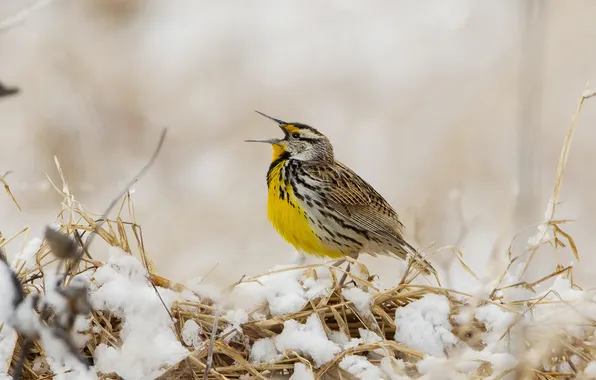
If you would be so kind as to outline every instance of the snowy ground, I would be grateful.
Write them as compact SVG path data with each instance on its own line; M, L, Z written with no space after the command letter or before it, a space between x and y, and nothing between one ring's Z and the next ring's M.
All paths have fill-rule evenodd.
M409 379L414 371L420 379L467 379L474 374L489 379L513 379L521 361L535 368L541 368L562 337L594 344L592 320L596 319L595 292L574 289L565 275L561 273L549 287L536 286L536 293L517 287L508 288L497 295L505 302L485 302L493 284L477 290L471 297L453 295L451 300L443 294L430 293L396 310L394 320L397 331L385 340L372 330L360 329L358 338L350 338L343 331L330 331L315 312L302 322L292 319L286 320L279 335L254 341L248 358L253 364L278 362L291 352L309 361L294 364L293 380L314 379L317 372L334 365L360 379L369 380L381 379L396 380ZM14 290L7 265L0 265L0 317L6 322L0 334L0 378L7 378L6 370L15 344L15 335L9 324L23 331L37 330L49 354L47 362L59 379L96 379L98 373L116 373L128 380L155 378L167 368L182 360L193 350L208 345L195 321L189 318L182 327L181 341L175 334L173 321L147 279L147 272L138 259L114 248L107 263L96 270L74 277L88 286L91 306L96 311L103 311L122 319L121 344L102 343L96 346L93 367L88 372L69 355L67 347L48 330L39 324L27 301L13 311ZM295 269L286 266L273 268L268 274L243 281L228 292L218 291L208 284L188 285L190 290L179 293L159 287L159 293L168 309L178 301L201 302L202 297L217 299L222 310L222 318L228 325L221 333L225 341L242 337L242 324L299 312L312 300L328 297L332 294L332 280L326 267L315 267L316 276L307 275L312 269ZM372 314L375 297L384 291L376 281L369 286L349 287L341 291L343 297L352 304L363 318ZM540 369L563 372L577 371L579 377L596 378L596 362L590 363L589 351L578 350L577 354L564 358L554 367ZM78 316L74 324L73 342L83 348L91 337L90 333L102 334L89 316ZM30 262L32 250L39 248L40 241L34 238L12 264L13 268ZM485 329L478 335L462 334L457 331L473 321L484 323ZM59 310L64 308L61 297L48 286L47 301ZM409 349L423 358L416 361L396 359L395 352ZM505 287L519 282L511 272L504 282ZM535 342L529 350L524 348L523 340ZM258 306L266 303L269 313L264 314ZM464 306L452 311L454 299ZM527 299L535 301L518 304L514 301Z
M360 329L356 338L329 326L315 314L284 321L282 333L254 341L247 357L252 364L276 362L288 354L305 358L294 365L293 380L308 379L333 365L361 379L407 379L413 372L427 379L482 377L495 378L513 368L520 372L526 367L596 378L594 326L594 290L578 288L571 280L592 280L595 180L586 174L585 163L594 161L594 107L582 116L561 200L561 218L582 220L569 226L586 261L571 277L565 270L545 283L516 285L525 277L521 266L511 266L492 302L487 302L500 272L489 258L516 193L517 155L512 153L522 80L518 78L521 3L484 4L463 0L454 5L396 2L389 11L369 9L354 1L325 6L296 2L263 9L252 4L200 4L195 1L41 2L47 5L23 23L2 32L2 79L23 88L23 96L2 104L2 141L0 174L12 169L9 179L24 207L19 214L8 197L0 197L0 218L3 235L9 236L25 226L45 225L55 214L56 198L45 174L55 177L53 155L59 152L75 192L102 206L143 158L142 147L153 148L154 125L170 125L173 140L163 162L147 177L138 211L159 268L188 277L217 266L217 285L190 280L184 293L150 286L140 261L114 248L104 266L78 277L88 288L91 308L123 320L118 336L94 342L96 336L109 336L91 317L77 316L71 341L78 347L94 344L94 365L86 375L55 333L45 328L31 310L32 298L20 303L8 268L0 263L0 351L0 380L5 378L16 340L15 330L37 333L50 355L32 365L40 373L47 364L62 379L96 378L99 373L115 372L127 379L150 379L207 343L200 321L186 319L179 333L167 310L182 301L199 303L208 298L219 301L225 326L220 336L225 342L244 338L243 325L297 312L314 299L330 295L332 282L325 269L317 269L318 278L274 263L287 262L292 249L274 234L265 217L262 173L270 153L243 146L240 140L271 133L251 111L265 107L279 117L311 122L333 137L339 157L368 179L399 208L411 235L421 234L420 247L430 241L464 246L465 260L482 278L473 282L452 257L434 257L453 273L449 285L470 294L457 296L431 292L400 307L390 319L397 329L383 338L373 330ZM543 73L542 133L519 151L540 150L540 170L553 172L569 116L586 80L594 76L596 57L588 47L596 34L591 8L549 4ZM364 320L376 314L380 295L396 284L395 263L374 259L381 278L368 287L341 290ZM41 239L29 238L21 254L18 239L6 245L12 270L34 269ZM538 255L537 274L573 257L568 248L553 255L549 247ZM47 272L46 302L63 312L68 306ZM221 286L247 271L254 275L271 266L274 273L246 279L228 294ZM17 0L2 2L2 21L24 5ZM539 203L551 194L552 177L544 178ZM421 360L394 357L404 350ZM468 307L454 308L454 303L467 303Z

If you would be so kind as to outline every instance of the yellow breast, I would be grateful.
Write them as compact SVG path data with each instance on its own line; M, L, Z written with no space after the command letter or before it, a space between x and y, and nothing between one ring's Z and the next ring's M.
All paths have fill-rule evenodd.
M291 185L286 181L280 179L280 170L283 170L284 162L281 162L276 165L271 167L268 174L268 217L274 227L284 239L298 250L308 254L333 258L338 258L344 256L341 252L335 249L328 247L319 239L310 226L306 212L301 206L300 201L295 197Z

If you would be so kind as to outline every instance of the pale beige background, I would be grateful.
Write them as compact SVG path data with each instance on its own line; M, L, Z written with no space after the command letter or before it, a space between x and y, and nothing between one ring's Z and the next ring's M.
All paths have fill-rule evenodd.
M540 221L552 188L558 155L571 116L587 80L596 78L596 3L540 1L534 16L528 14L530 2L419 1L241 2L217 2L137 0L55 0L31 14L19 25L0 32L0 79L23 88L22 96L0 101L0 172L15 171L7 178L25 210L19 214L6 196L0 195L0 229L7 236L28 224L38 236L44 223L53 221L61 199L48 185L45 172L57 179L52 156L58 155L76 198L99 212L145 162L163 126L171 128L158 163L138 185L135 195L138 217L145 229L146 243L161 273L180 280L202 275L219 262L209 281L224 284L292 260L293 249L280 239L266 220L265 176L271 153L269 147L242 143L245 138L268 138L281 134L274 124L252 112L256 109L282 119L309 123L328 135L335 144L337 157L374 185L403 216L410 240L417 234L419 246L435 241L439 246L458 243L461 227L456 199L461 199L467 232L461 241L467 263L479 274L483 274L503 225L507 236L524 225ZM558 217L579 220L566 228L575 236L584 263L576 274L586 280L594 266L592 233L595 227L596 101L587 102L579 121L562 190ZM364 259L390 283L402 266L391 260ZM12 17L23 5L21 1L0 2L0 20ZM469 277L453 265L451 286L470 284ZM518 190L531 196L513 212ZM544 271L552 269L553 255L543 252ZM520 165L518 158L521 151L533 154ZM562 263L572 261L568 251L561 251ZM450 254L443 253L435 260L448 263Z

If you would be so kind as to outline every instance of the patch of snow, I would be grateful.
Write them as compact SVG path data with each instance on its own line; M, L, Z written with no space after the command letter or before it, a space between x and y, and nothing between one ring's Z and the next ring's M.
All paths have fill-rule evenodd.
M184 285L189 289L198 294L200 297L210 299L217 302L221 299L221 289L213 284L203 283L201 278L197 278L186 281Z
M51 371L55 374L54 379L65 380L95 380L98 378L92 370L87 368L72 355L70 350L66 343L60 339L57 339L50 329L45 328L40 331L40 336L41 342L47 355L46 359L50 367Z
M444 296L434 294L430 293L418 300L396 310L395 323L396 327L395 340L410 347L421 351L439 358L445 358L445 350L457 343L458 339L451 333L452 327L449 320L450 306L448 299Z
M301 324L294 320L285 321L282 333L275 337L275 346L280 353L288 349L309 355L314 361L317 368L333 359L335 355L341 351L340 346L328 339L318 315L314 312L308 318L305 324Z
M374 380L387 379L387 378L381 369L368 361L364 356L352 355L346 355L341 361L339 365L340 368L345 370L359 379L364 380Z
M396 359L392 357L387 356L382 358L379 367L387 377L391 380L410 380L411 378L404 373L405 367L404 361L400 359Z
M360 288L355 287L351 288L343 289L342 293L343 297L347 300L352 302L354 306L358 311L360 313L364 315L371 315L370 306L372 299L372 295L363 291Z
M493 304L488 304L477 308L476 307L475 316L477 320L484 323L487 330L487 332L483 334L483 341L488 344L498 344L500 341L506 343L501 338L506 332L515 320L516 316L513 312L509 312L498 306Z
M228 344L234 336L239 333L241 334L242 330L241 325L249 321L249 317L245 310L241 309L237 309L235 310L231 310L226 313L225 317L231 324L222 331L221 336L225 336L224 341Z
M379 335L372 331L363 328L359 328L360 338L353 338L348 342L342 345L342 349L347 349L356 347L359 345L369 343L374 343L382 341L382 339ZM373 352L377 352L381 355L385 355L382 349L377 349Z
M270 312L274 316L293 313L301 310L309 300L316 298L322 295L328 295L330 291L331 281L325 278L314 279L304 277L304 269L292 269L293 265L280 265L271 269L269 274L258 277L258 281L248 281L240 283L235 287L230 296L231 303L236 308L248 310L262 302L266 301L268 303Z
M314 380L314 376L311 369L307 367L307 366L300 362L294 364L294 372L290 378L289 380Z
M15 347L18 335L15 330L11 328L7 325L4 325L0 331L0 377L3 375L8 375L8 370L11 362Z
M590 321L596 318L596 305L592 293L588 291L583 291L572 288L570 280L560 275L555 278L554 284L547 289L535 296L538 298L542 298L544 302L533 310L531 316L532 324L550 326L550 328L560 328L575 337L581 338L591 329L586 325Z
M339 345L344 345L349 343L350 341L349 337L342 331L331 331L329 335L329 339L333 342Z
M475 374L479 366L484 362L492 363L493 368L493 374L497 377L516 366L518 362L516 358L510 354L506 353L494 353L487 348L481 351L477 351L470 349L467 350L461 355L452 359L450 365L455 367L459 372L472 375Z
M254 342L251 349L250 358L251 362L255 364L260 363L265 363L269 364L274 363L284 357L277 350L275 343L274 338L263 338Z
M181 344L173 332L173 323L153 288L145 277L147 274L141 263L134 257L119 250L111 250L107 264L97 269L93 277L96 288L91 290L90 297L93 308L98 311L105 310L124 320L121 333L122 343L120 347L112 347L100 343L95 352L95 370L105 373L115 372L124 378L133 380L156 377L166 366L174 365L189 353ZM157 288L166 306L170 308L177 294L167 289Z
M592 361L586 366L583 372L584 376L587 376L588 379L596 379L596 361Z
M32 238L27 244L21 252L17 254L13 260L12 265L13 268L17 268L21 265L23 265L23 268L27 270L34 269L36 266L36 261L37 253L41 247L43 241L39 238Z
M181 335L183 340L186 345L196 348L200 345L202 341L200 337L201 327L193 320L187 320L184 325L182 331Z
M444 357L437 357L429 355L418 361L416 365L418 372L423 376L418 379L427 380L441 379L460 380L468 379L467 376L455 371L451 362Z

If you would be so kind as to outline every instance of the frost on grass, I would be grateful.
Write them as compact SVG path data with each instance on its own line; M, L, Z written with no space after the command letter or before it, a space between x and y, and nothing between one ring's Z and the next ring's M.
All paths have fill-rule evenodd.
M107 264L97 269L93 277L96 288L91 291L90 297L94 310L109 312L122 319L122 330L119 335L123 342L118 348L101 343L95 351L95 369L104 373L116 372L125 379L141 379L154 377L167 367L177 363L188 353L178 340L172 329L173 323L154 290L146 278L147 273L137 259L118 250L112 250ZM176 293L169 290L157 288L168 309L176 298Z
M451 333L452 327L449 320L450 309L450 305L449 301L446 297L430 293L418 300L396 310L395 321L396 328L395 339L398 342L439 358L444 358L446 350L457 343L458 339Z

